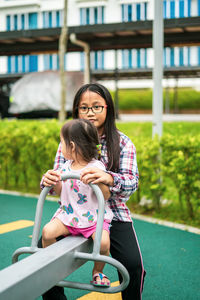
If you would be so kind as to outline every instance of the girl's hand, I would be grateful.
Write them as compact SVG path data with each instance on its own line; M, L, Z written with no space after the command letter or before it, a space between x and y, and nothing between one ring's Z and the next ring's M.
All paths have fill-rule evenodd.
M104 184L109 186L113 186L114 181L112 176L104 171L98 168L86 168L81 172L80 179L82 182L86 184L91 183L96 184L100 183L104 183Z
M59 171L52 170L48 170L45 174L43 178L43 185L49 187L53 185L55 186L61 179L61 172Z

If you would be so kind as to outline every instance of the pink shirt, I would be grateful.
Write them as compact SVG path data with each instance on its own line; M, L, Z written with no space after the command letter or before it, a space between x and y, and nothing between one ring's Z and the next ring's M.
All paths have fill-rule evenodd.
M94 192L90 186L85 184L79 180L75 179L68 179L62 182L61 201L60 208L56 212L53 217L59 219L66 225L71 226L77 228L86 228L96 224L97 220L98 205L98 201L96 196ZM88 167L96 167L105 171L105 167L103 163L97 160L93 159L90 163L82 169L76 170L71 169L71 165L72 161L66 161L62 167L62 172L67 172L71 171L80 175L82 170ZM113 214L111 210L108 206L107 202L105 202L105 209L104 220L110 223L113 217Z
M120 136L120 148L119 169L117 172L107 171L110 175L111 174L114 180L114 185L110 188L111 196L108 201L109 206L114 214L113 220L117 221L128 222L132 222L131 215L130 211L126 204L130 196L138 189L139 176L136 157L136 149L134 145L130 139L125 135L122 132L118 131ZM101 161L107 169L108 163L108 156L107 151L106 138L104 134L99 141L102 146L101 153ZM55 158L54 167L55 170L60 170L65 162L66 161L61 151L61 143L58 148L57 153ZM50 191L53 192L53 190Z

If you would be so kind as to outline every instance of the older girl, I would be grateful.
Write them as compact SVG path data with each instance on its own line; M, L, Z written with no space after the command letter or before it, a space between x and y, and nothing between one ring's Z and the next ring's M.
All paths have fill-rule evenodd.
M95 83L91 83L82 86L75 95L73 106L73 119L85 119L94 124L97 129L102 147L101 160L106 167L106 171L96 168L85 168L81 173L81 180L85 183L93 182L94 183L102 183L108 186L111 194L108 200L108 204L114 215L111 225L110 236L111 245L110 250L112 257L118 260L126 267L129 272L130 278L130 282L128 286L122 293L123 300L141 299L145 272L143 266L142 257L134 228L130 212L126 204L131 194L136 191L138 184L138 171L136 157L136 151L135 147L130 139L116 128L115 121L115 113L112 98L108 90L102 85ZM51 185L55 183L57 179L57 170L61 169L65 161L61 149L61 145L59 145L54 164L54 169L47 172L43 179L43 185ZM63 291L56 290L57 299L63 299ZM54 287L50 293L55 292ZM119 273L119 280L122 280Z

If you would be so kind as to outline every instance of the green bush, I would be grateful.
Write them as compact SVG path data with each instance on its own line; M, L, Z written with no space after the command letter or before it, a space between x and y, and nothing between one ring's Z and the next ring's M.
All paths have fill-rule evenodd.
M154 207L156 211L160 211L160 199L164 192L165 188L164 184L161 184L161 162L160 143L157 137L152 140L147 140L141 141L140 145L137 149L137 155L138 165L140 177L140 189L145 194L147 198L151 199Z
M162 217L160 201L167 195L167 199L171 206L172 215L176 211L176 222L179 218L179 222L188 221L186 222L192 225L199 226L200 212L200 150L200 134L193 137L190 135L184 135L175 138L172 134L167 134L159 141L157 138L153 139L147 138L138 140L134 138L133 140L137 146L137 158L140 177L139 189L131 198L132 204L135 209L140 211L141 207L138 205L142 197L152 200L151 211L154 211L156 216ZM149 211L149 207L145 206L142 210L143 213ZM166 212L168 208L162 208ZM164 217L170 219L170 215ZM178 197L178 203L176 200ZM131 203L129 205L131 208Z
M187 136L188 135L183 136L179 139L174 140L171 136L167 136L163 137L161 141L162 155L162 165L164 173L166 176L172 179L176 187L179 197L180 210L184 210L183 206L185 205L187 210L188 215L191 219L195 218L195 214L198 210L200 203L199 197L200 193L200 151L199 153L200 145L200 135L195 137Z
M46 122L34 121L18 121L0 122L1 126L0 127L1 132L0 139L0 185L2 188L21 189L28 191L39 191L39 183L41 179L41 176L44 172L52 167L59 141L60 124L55 120Z
M151 134L151 123L142 124L130 123L118 123L116 126L131 138L137 149L137 159L140 177L139 189L131 198L128 204L140 211L139 202L144 196L148 199L152 200L151 209L151 213L156 213L158 217L164 214L168 219L167 213L171 206L171 215L183 222L200 226L200 153L199 151L200 147L199 123L194 125L188 123L174 124L164 124L164 134L162 139L154 138L152 141ZM39 185L41 178L45 171L52 168L60 137L59 136L61 125L57 120L46 121L0 121L0 188L22 191L39 193L40 189ZM164 209L160 201L165 197L172 203ZM142 212L148 212L149 207L144 207Z

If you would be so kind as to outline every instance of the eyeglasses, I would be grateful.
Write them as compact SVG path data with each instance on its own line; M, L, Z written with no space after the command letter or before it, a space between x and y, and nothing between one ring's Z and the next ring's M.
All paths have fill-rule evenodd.
M82 114L87 114L89 111L91 109L93 113L98 114L98 113L102 113L103 109L103 108L107 108L107 105L102 106L96 105L95 106L91 106L91 107L84 106L78 107L79 113Z

